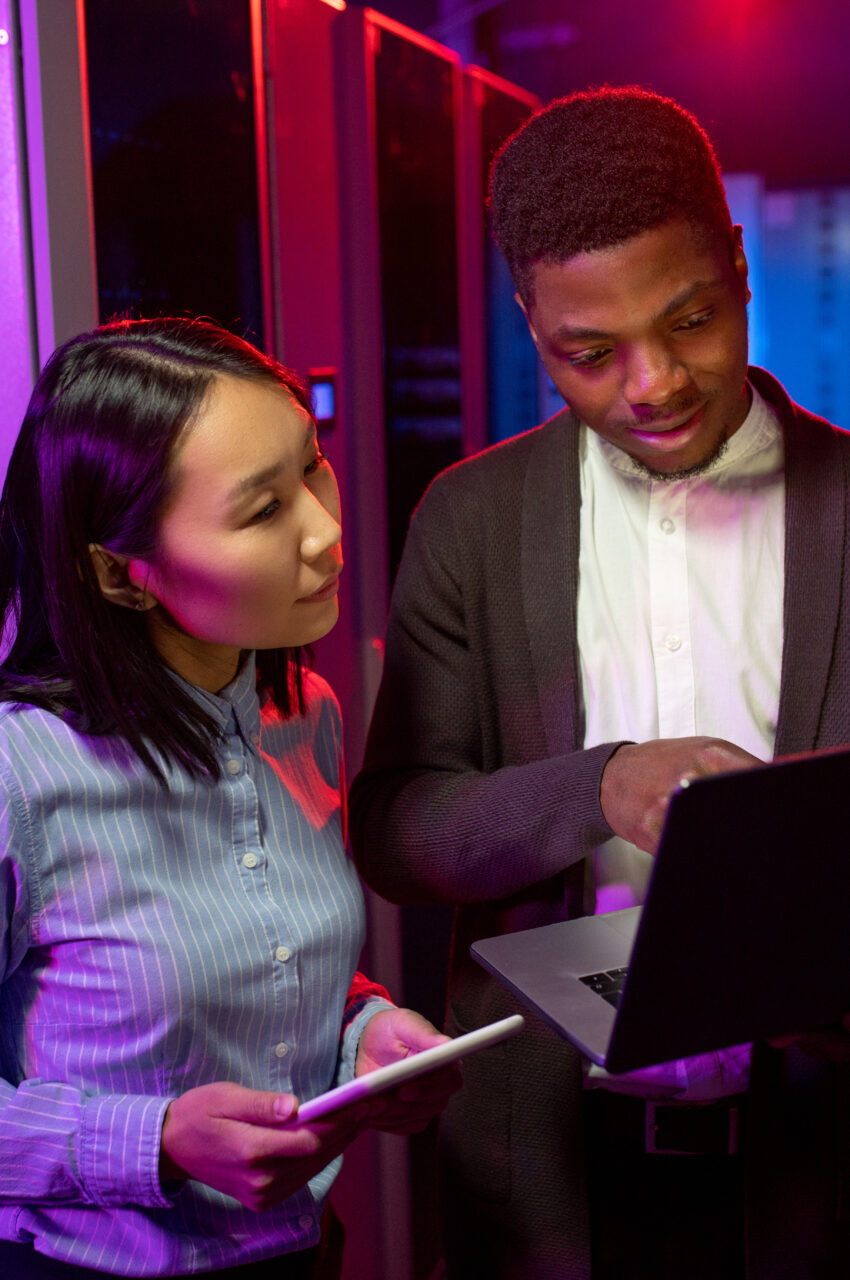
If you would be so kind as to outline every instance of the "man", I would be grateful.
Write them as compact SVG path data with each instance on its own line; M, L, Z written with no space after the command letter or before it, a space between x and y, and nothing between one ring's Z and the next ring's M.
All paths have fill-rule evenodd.
M625 892L638 901L670 796L681 778L753 765L758 759L850 741L850 587L847 558L850 439L791 403L771 375L747 367L747 267L740 228L732 226L711 144L696 121L673 102L637 89L603 89L556 101L525 124L496 157L490 181L493 226L543 362L569 408L545 425L454 468L435 480L412 521L388 627L385 670L362 772L352 791L352 835L361 871L374 888L397 902L456 902L448 1024L457 1033L514 1010L513 999L468 958L473 939L571 917ZM757 1047L751 1087L746 1047L624 1080L598 1079L559 1038L531 1016L527 1033L466 1063L466 1083L440 1130L447 1266L450 1277L570 1278L721 1278L749 1277L836 1276L837 1172L818 1148L816 1129L835 1140L824 1097L844 1083L841 1068L790 1050ZM676 1155L656 1154L646 1137L647 1097L667 1099L674 1119ZM806 1076L805 1111L775 1111L775 1093L797 1073ZM745 1123L743 1150L734 1153L738 1123ZM826 1049L844 1051L838 1032Z

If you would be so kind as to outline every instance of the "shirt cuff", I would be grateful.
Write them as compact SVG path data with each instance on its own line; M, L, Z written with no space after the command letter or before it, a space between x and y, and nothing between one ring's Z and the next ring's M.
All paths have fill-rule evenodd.
M102 1206L136 1204L147 1207L170 1207L175 1200L163 1190L159 1177L160 1143L165 1114L172 1098L125 1095L106 1095L89 1098L85 1103L79 1139L79 1168L85 1196L90 1203Z
M365 1028L374 1016L381 1011L397 1008L390 1000L370 995L354 1018L344 1027L341 1044L341 1048L335 1084L346 1083L354 1078L356 1057L360 1039Z

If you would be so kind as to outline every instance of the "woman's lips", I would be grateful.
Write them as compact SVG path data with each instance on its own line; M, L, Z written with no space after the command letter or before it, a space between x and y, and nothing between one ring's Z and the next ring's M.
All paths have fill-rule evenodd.
M300 598L299 602L304 603L317 603L328 599L337 594L339 587L339 574L337 574L322 587L308 596Z

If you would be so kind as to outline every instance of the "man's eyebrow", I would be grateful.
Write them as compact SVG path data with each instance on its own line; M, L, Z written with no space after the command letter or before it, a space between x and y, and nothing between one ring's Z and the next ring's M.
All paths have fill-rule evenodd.
M684 307L698 295L721 288L725 283L721 278L713 281L698 281L688 286L675 296L653 320L653 322L669 318ZM587 327L564 324L555 329L554 338L558 342L581 341L598 342L611 341L615 335L609 332Z
M710 281L697 281L683 290L671 300L657 318L662 319L668 318L687 305L699 294L718 290L725 285L725 281L721 279Z
M229 491L227 497L229 502L236 502L250 492L261 487L280 476L284 469L283 462L278 462L270 466L262 469L238 481ZM311 418L306 428L304 436L304 445L305 449L315 442L317 433L315 424Z
M579 326L564 324L557 328L553 336L557 342L582 341L601 341L610 340L611 335L603 331Z

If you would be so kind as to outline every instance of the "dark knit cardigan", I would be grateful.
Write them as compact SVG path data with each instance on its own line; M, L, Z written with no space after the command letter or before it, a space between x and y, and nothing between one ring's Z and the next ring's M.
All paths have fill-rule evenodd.
M362 771L353 784L350 810L352 843L360 871L372 887L392 901L458 903L451 961L448 1028L462 1031L514 1010L512 998L468 957L473 939L565 919L580 912L587 853L611 834L598 805L601 774L617 742L585 750L576 632L580 505L577 420L566 410L546 424L447 470L432 483L412 521L388 620L385 666ZM449 1274L582 1280L589 1273L578 1057L533 1018L529 1032L467 1063L465 1086L445 1117L442 1136ZM786 521L784 639L776 754L850 742L850 557L850 436L800 409L768 373L751 368L752 381L781 417L786 458Z

